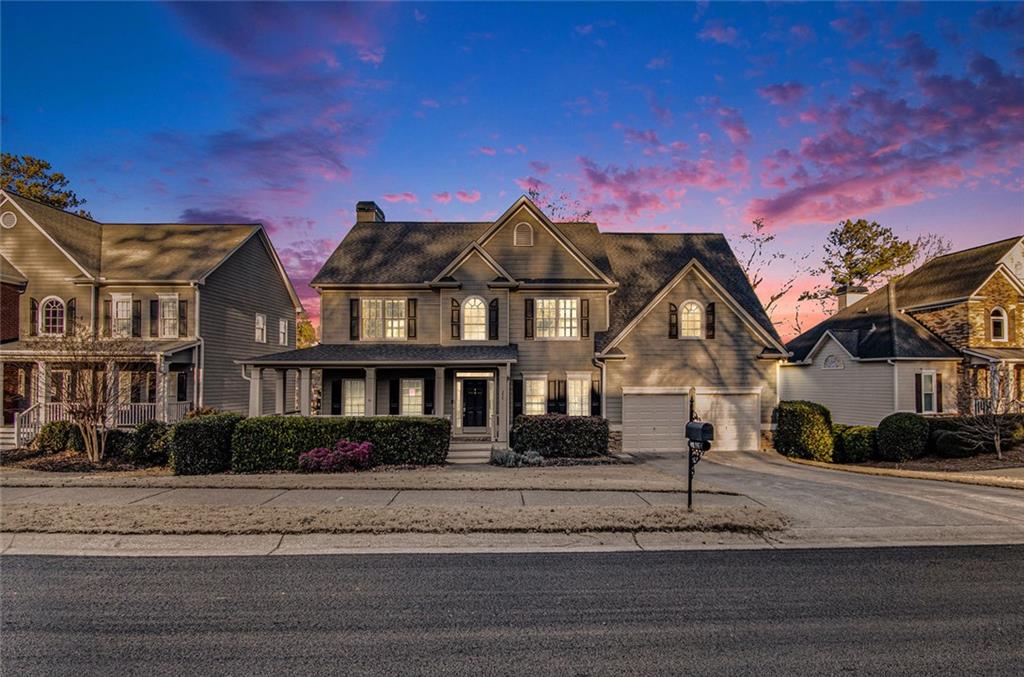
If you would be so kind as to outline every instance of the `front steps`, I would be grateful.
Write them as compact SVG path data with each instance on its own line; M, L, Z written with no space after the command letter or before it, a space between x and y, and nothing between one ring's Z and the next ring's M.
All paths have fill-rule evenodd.
M16 448L15 431L13 426L0 426L0 451L6 451Z
M496 444L487 439L463 439L453 438L450 442L449 452L446 461L451 464L484 464L489 463L492 444Z

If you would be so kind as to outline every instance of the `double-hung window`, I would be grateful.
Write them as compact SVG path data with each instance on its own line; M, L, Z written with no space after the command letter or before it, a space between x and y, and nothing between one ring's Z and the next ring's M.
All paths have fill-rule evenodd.
M547 413L547 382L546 378L524 378L524 386L523 415L542 415Z
M921 373L921 397L920 408L922 413L934 413L937 411L936 404L936 373L932 371L925 371Z
M424 409L424 383L423 379L401 379L400 385L401 389L400 408L400 414L404 416L418 416L423 415Z
M178 298L178 294L160 294L159 297L159 334L161 338L166 338L177 337L179 333Z
M266 324L266 315L257 313L255 316L255 325L254 340L259 343L266 343L267 339L266 333L267 329Z
M579 299L569 299L541 298L536 300L536 337L542 339L574 339L579 337Z
M289 321L285 319L279 319L279 326L278 341L281 346L288 346Z
M111 294L113 313L113 318L112 335L116 337L128 337L132 335L132 294Z
M342 382L342 414L346 416L361 416L365 415L365 381L357 379L344 379Z
M591 386L589 374L585 377L577 375L568 375L566 392L567 400L567 414L571 416L589 416L591 412L590 391Z
M361 299L362 328L361 335L364 340L405 340L407 335L406 312L406 299Z

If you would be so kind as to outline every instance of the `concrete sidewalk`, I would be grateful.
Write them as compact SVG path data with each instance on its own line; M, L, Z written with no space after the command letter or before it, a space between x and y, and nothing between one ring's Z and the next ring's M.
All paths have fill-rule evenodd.
M420 506L472 507L558 507L562 506L623 507L639 507L686 504L686 492L531 490L422 490L190 488L44 487L0 487L0 505L30 504L43 505L90 505L103 506L150 505L176 506L355 507L377 507L382 508ZM706 507L756 507L760 504L745 496L698 492L694 498L695 505Z

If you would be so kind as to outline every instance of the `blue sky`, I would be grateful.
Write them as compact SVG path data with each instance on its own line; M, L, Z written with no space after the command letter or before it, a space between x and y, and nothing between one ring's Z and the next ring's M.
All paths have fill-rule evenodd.
M735 238L755 216L763 216L789 251L817 251L828 229L842 218L874 218L906 236L939 232L961 247L1024 232L1024 147L1024 4L500 4L496 3L282 4L3 3L2 8L2 150L44 157L68 176L96 218L109 221L258 220L266 223L305 299L316 297L304 284L352 223L355 200L374 199L392 220L481 219L496 216L529 186L581 200L604 229L725 232ZM785 324L793 299L787 300L776 319Z

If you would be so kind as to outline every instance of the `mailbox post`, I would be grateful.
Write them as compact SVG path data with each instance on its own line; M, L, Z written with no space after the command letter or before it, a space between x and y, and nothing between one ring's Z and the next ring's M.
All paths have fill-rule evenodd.
M686 436L688 443L688 465L687 504L688 510L692 511L692 485L696 465L701 459L704 453L710 450L714 435L714 428L711 423L698 421L691 421L686 424Z

